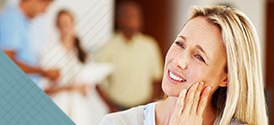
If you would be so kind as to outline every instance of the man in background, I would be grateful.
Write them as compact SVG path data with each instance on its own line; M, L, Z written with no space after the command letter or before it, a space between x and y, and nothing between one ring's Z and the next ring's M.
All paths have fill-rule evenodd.
M29 33L30 31L29 27L32 19L36 17L36 16L45 12L52 0L20 0L18 6L6 6L3 11L0 15L0 48L19 66L25 73L29 74L30 78L35 82L38 82L39 77L37 75L43 76L52 80L56 80L59 76L59 71L56 69L48 70L44 70L40 67L37 66L38 60L38 56L35 52L33 47L31 46Z
M161 84L160 84L162 73L162 61L160 51L158 46L156 42L152 37L145 35L141 33L141 29L143 24L143 20L142 13L140 5L134 2L126 2L118 4L116 19L117 17L117 32L113 39L107 44L99 54L97 60L101 62L113 63L115 70L106 83L96 88L99 93L105 101L109 108L111 112L119 110L124 110L134 106L144 104L149 102L156 98L159 98L161 93Z

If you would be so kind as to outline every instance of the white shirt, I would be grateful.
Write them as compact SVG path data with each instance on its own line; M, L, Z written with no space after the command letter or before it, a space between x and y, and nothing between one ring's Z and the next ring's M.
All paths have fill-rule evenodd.
M102 103L100 99L98 99L94 88L89 95L85 96L78 92L70 92L66 91L60 92L52 96L51 98L58 107L67 115L78 125L88 125L97 124L101 121L98 120L102 118L106 111L101 107ZM77 80L79 73L84 67L78 60L76 53L70 52L65 49L61 43L56 43L46 49L41 61L41 67L47 69L52 68L56 68L60 69L60 76L56 84L61 87L71 84L87 84L85 83L79 83ZM47 85L50 81L44 79L41 84ZM97 109L102 109L103 111L99 113Z

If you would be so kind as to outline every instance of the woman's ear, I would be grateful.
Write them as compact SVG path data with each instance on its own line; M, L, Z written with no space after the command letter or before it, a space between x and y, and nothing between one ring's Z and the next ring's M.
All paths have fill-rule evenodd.
M228 78L226 73L225 77L224 77L219 85L219 86L223 87L227 87L228 85L228 81L229 83Z

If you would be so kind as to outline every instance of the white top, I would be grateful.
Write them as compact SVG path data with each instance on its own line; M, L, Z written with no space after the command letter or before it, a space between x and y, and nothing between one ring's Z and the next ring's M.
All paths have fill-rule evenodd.
M155 109L156 103L151 103L149 104L144 106L140 106L124 111L114 113L106 115L101 122L101 124L99 125L156 125L155 120ZM229 124L232 125L243 125L243 124L235 120L234 120ZM219 121L218 117L214 122L213 125L218 125Z
M94 125L98 124L103 117L107 112L103 105L103 103L96 93L96 91L93 87L90 91L89 95L85 96L78 92L70 92L66 91L60 92L52 96L51 98L58 107L78 125ZM48 49L45 49L44 56L42 56L42 60L40 62L42 67L46 69L56 68L60 69L60 77L57 82L57 86L65 86L71 84L88 84L91 82L90 79L86 79L81 72L87 70L91 70L91 69L80 63L77 58L77 55L68 51L58 42L48 47ZM41 82L44 86L48 85L50 81L44 78ZM98 71L97 67L98 68L103 66L96 67L95 69L95 65L92 65L92 69ZM89 77L94 76L93 73L88 72ZM80 82L78 78L82 78L81 82ZM100 73L97 72L99 76Z
M75 78L79 77L78 76L79 71L80 72L84 65L82 64L78 61L76 53L74 53L71 51L69 51L63 47L60 42L56 42L58 43L53 43L46 48L42 53L42 55L40 61L40 66L44 69L48 70L49 69L55 69L55 68L60 70L60 78L55 82L60 86L62 86L70 84L75 83ZM42 79L40 83L41 86L44 86L49 85L50 82L54 82L47 79Z

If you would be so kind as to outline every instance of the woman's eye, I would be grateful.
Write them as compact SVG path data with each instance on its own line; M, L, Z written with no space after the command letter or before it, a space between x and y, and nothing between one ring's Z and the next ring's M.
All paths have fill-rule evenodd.
M178 41L177 41L174 43L184 49L185 48L183 43L182 43Z
M205 61L202 56L201 56L198 54L193 55L198 59L203 62L205 62Z

